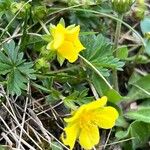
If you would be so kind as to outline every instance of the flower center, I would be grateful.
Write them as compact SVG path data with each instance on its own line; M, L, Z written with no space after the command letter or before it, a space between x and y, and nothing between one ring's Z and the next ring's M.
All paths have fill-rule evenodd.
M80 128L85 128L89 127L92 123L92 113L88 112L89 113L85 113L81 115L80 120Z

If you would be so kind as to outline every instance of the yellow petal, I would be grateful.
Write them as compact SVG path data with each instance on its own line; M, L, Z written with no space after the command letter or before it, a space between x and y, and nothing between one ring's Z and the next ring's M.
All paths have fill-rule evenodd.
M77 121L77 119L79 119L84 112L85 106L86 105L82 105L78 110L74 112L73 116L69 118L66 118L64 119L66 123L67 121L69 123L70 122Z
M77 40L74 41L74 46L75 46L77 51L80 52L80 51L85 49L85 48L80 41L78 37Z
M63 45L62 43L61 47L58 48L58 53L68 60L68 61L72 63L76 61L78 58L78 53L75 48L71 42L65 42L67 41L63 42Z
M73 149L75 142L78 137L79 131L80 130L78 125L76 124L68 124L68 125L65 129L64 127L65 136L63 133L61 137L64 144L69 146L71 150Z
M99 133L98 127L95 125L91 124L88 126L84 125L87 127L81 129L79 137L79 142L81 146L85 149L91 149L95 146L94 145L98 144L100 138Z
M104 96L101 98L97 99L97 100L92 102L88 104L86 104L86 109L88 110L92 110L100 108L104 106L107 102L107 98L108 97Z
M107 129L111 128L115 125L116 119L117 119L119 115L116 109L110 106L106 107L105 107L98 110L94 112L95 114L95 118L92 119L96 121L93 121L101 128Z
M68 41L74 42L78 37L79 36L80 26L79 25L73 28L69 29L69 28L70 27L66 28L66 31L65 40Z
M60 24L58 24L54 30L53 33L54 42L53 45L54 49L57 49L63 44L65 36L65 31L66 31L64 27Z

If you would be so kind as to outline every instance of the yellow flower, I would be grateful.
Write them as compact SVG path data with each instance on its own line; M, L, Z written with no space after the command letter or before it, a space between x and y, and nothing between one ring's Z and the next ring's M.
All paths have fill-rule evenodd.
M83 45L81 43L79 39L79 35L80 27L79 25L77 26L72 25L65 28L62 24L58 23L57 26L52 25L51 28L51 34L53 38L53 40L48 44L47 49L53 49L57 51L57 55L60 57L65 58L70 62L74 62L78 59L78 55L81 50L85 49Z
M94 145L98 144L99 140L100 140L99 129L98 127L106 129L112 128L115 124L115 122L118 117L118 113L116 109L110 106L104 107L107 101L107 97L105 96L103 97L90 103L82 105L78 110L74 112L73 116L70 118L66 118L64 119L67 124L68 125L64 128L65 136L63 132L62 136L62 140L64 144L69 146L71 150L73 149L75 142L78 139L81 146L85 149L91 149L95 146Z

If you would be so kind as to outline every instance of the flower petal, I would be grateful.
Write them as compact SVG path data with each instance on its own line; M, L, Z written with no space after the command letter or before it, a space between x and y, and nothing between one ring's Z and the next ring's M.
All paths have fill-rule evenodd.
M80 52L80 51L85 49L85 48L80 41L78 37L74 42L74 46L75 46L77 51Z
M116 109L110 106L106 107L105 107L98 110L94 112L95 114L95 118L93 118L94 122L101 128L107 129L112 128L115 124L115 122L119 115Z
M104 96L101 98L97 99L97 100L92 102L88 104L86 104L86 109L88 110L92 110L100 108L104 106L107 102L107 98L108 97Z
M54 41L53 45L54 49L57 49L63 44L65 36L65 31L66 31L64 27L60 24L58 24L53 30L53 36L54 40L52 41Z
M64 132L61 137L64 144L70 146L70 149L72 150L74 146L75 142L78 137L79 133L79 126L76 124L68 124L68 125L65 129L64 127L65 136L67 137L64 137Z
M79 108L77 108L79 109L74 112L72 117L68 118L64 118L65 122L69 122L67 123L75 121L81 117L81 115L85 112L83 112L85 108L85 105L83 105Z
M66 29L66 33L65 40L68 41L73 42L77 39L78 39L80 28L79 24L78 26L75 27L70 29L69 27L67 28Z
M85 128L82 128L80 132L79 138L79 142L81 146L85 149L92 149L94 145L98 144L100 137L98 127L95 125L91 124L88 126L85 125Z
M59 46L58 53L68 60L68 61L72 63L76 61L78 58L78 53L75 48L71 42L63 42L63 44L61 46L60 48Z

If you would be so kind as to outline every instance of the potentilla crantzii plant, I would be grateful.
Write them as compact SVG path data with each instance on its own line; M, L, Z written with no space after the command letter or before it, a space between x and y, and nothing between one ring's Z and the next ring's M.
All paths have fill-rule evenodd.
M120 14L125 13L128 11L135 0L111 0L112 2L113 9Z

